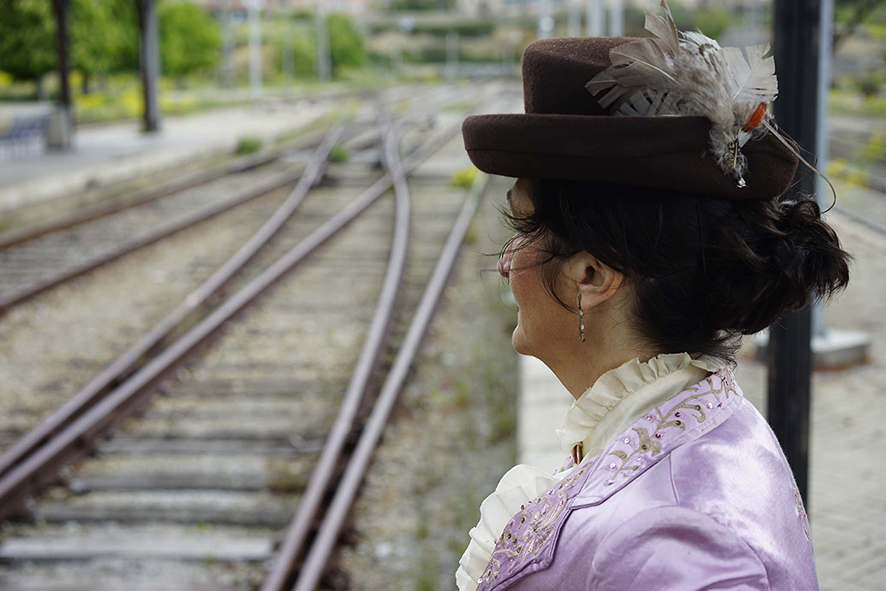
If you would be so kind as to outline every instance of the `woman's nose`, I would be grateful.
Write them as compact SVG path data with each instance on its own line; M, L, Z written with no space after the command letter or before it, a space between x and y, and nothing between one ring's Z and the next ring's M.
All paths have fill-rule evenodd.
M510 267L512 256L511 252L506 250L500 257L497 264L498 270L501 276L505 278L509 278Z
M514 235L507 243L498 261L497 267L501 276L507 279L510 273L514 250L515 242L518 236Z

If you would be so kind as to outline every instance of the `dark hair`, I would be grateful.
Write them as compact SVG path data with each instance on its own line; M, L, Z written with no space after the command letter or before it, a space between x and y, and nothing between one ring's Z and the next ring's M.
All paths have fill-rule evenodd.
M638 187L597 185L567 180L536 180L530 182L533 211L523 217L505 214L513 228L548 256L540 258L546 289L566 308L573 309L558 298L554 288L560 262L584 250L609 267L624 274L636 291L631 327L653 353L704 353L732 362L742 334L753 334L771 325L784 311L801 309L813 300L828 298L848 284L850 255L841 248L837 234L822 218L815 198L752 200L726 200Z

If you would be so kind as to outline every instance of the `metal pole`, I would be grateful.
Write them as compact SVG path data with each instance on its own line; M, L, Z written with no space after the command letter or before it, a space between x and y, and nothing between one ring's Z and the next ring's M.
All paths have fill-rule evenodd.
M323 80L329 79L331 71L331 64L325 13L324 0L318 0L316 8L315 18L316 32L316 75L318 79Z
M459 35L457 31L451 31L446 34L447 72L447 79L451 80L456 77L459 64Z
M283 30L289 29L289 34L284 34L281 43L281 47L282 69L286 82L293 82L295 78L294 61L295 63L295 40L294 19L292 14L286 12L285 17L286 25Z
M807 308L801 311L786 314L770 328L768 382L767 417L783 449L795 476L800 493L808 505L808 457L811 380L811 310ZM779 61L779 96L774 105L776 119L781 129L791 136L806 150L818 146L818 125L819 69L821 13L819 0L774 0L773 52ZM814 193L815 183L812 174L802 173L798 180L784 195L789 199L800 193Z
M53 0L52 4L56 22L58 66L60 81L60 91L59 102L63 109L69 112L71 105L71 100L69 80L69 46L67 26L67 16L69 0Z
M136 0L140 31L140 63L144 102L143 129L147 132L154 132L160 129L160 115L157 91L160 69L158 34L156 15L154 9L154 0Z
M604 32L603 30L604 20L602 0L586 0L586 36L602 36Z
M250 79L251 97L255 106L262 99L262 67L261 24L261 0L250 0L248 6L248 22L250 57Z
M623 17L623 4L622 0L611 0L609 18L609 30L608 35L616 37L623 36L624 32Z
M540 39L546 39L551 37L554 26L554 22L551 9L551 0L541 0L539 7L537 38Z
M233 86L231 57L233 48L232 13L232 8L233 0L224 0L222 19L223 29L222 33L223 39L223 47L222 83L225 88L230 88Z
M52 7L56 24L58 65L60 87L58 111L53 116L53 127L47 137L47 147L68 150L71 146L71 128L72 124L71 99L69 81L69 46L67 16L70 0L53 0Z
M817 165L820 170L824 170L829 159L828 102L828 93L831 81L832 47L834 12L834 0L821 0L821 15L820 34L821 44L818 65L818 136L816 146ZM832 196L829 188L822 177L815 175L815 194L824 210L830 204ZM824 337L826 331L823 318L822 305L818 304L812 310L812 335L820 337Z

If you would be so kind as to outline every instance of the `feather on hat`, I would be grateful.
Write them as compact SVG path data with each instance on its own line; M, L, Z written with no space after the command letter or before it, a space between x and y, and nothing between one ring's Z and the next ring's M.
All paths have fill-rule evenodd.
M575 179L594 183L639 185L730 199L766 199L782 194L789 186L801 156L794 145L779 134L767 107L778 93L774 59L768 56L768 44L745 48L721 48L716 41L698 32L678 32L667 4L663 0L664 16L647 13L646 24L652 38L560 38L537 41L527 46L522 59L525 114L493 114L467 117L463 125L465 148L475 165L486 172L514 177Z
M611 66L593 77L585 86L593 95L605 93L599 100L601 106L610 109L613 115L635 116L698 115L707 117L711 121L710 148L720 168L735 178L740 188L745 186L743 175L748 164L740 149L754 135L760 136L768 130L778 133L769 125L759 126L769 117L767 105L776 98L778 91L774 57L764 57L769 50L769 44L748 47L746 56L738 47L721 48L717 41L700 33L678 31L666 1L662 0L661 5L665 12L664 17L646 12L645 28L655 37L640 39L610 49Z

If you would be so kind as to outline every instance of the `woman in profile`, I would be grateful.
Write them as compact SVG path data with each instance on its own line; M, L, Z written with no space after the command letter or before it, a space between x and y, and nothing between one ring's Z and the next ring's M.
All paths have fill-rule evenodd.
M512 343L519 353L540 358L576 398L558 434L569 458L555 474L521 464L510 470L483 504L456 576L459 590L668 591L725 590L810 591L818 588L808 521L791 470L766 420L744 399L732 373L741 337L765 329L782 315L847 286L849 258L812 197L783 199L799 162L794 144L780 135L767 107L778 91L768 47L723 49L699 33L677 33L666 7L666 16L646 16L651 38L574 38L539 41L527 47L522 60L525 114L471 116L462 129L468 154L480 170L518 179L508 194L508 218L516 232L499 257L499 271L509 282L519 310Z

